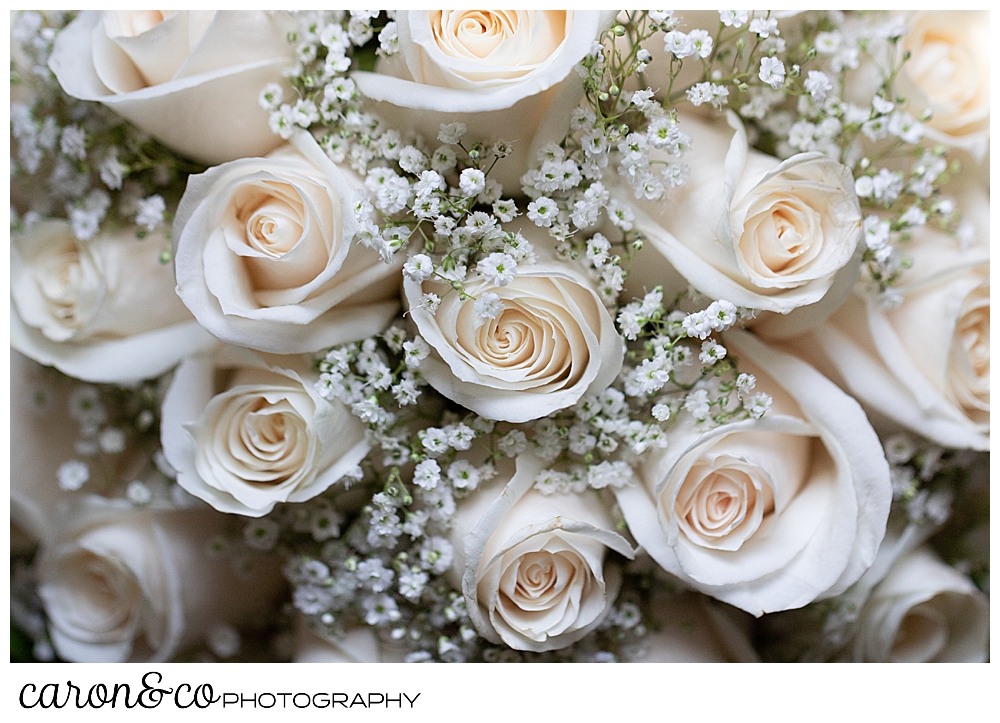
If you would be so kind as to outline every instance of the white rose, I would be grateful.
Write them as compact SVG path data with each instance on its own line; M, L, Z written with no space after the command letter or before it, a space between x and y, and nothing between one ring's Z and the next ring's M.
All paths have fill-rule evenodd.
M977 228L976 241L964 250L956 239L927 226L912 231L912 240L900 249L903 254L913 259L913 267L903 273L897 288L902 295L902 304L886 311L858 292L821 327L794 343L797 351L829 374L862 403L902 425L947 447L989 450L990 407L989 202L980 190L968 189L965 210Z
M174 233L177 292L196 318L210 332L227 342L275 353L300 353L364 338L381 330L398 310L399 265L383 263L376 252L351 242L358 225L353 210L354 188L343 171L330 161L307 132L293 135L293 147L281 147L265 158L243 158L190 177L175 220Z
M683 158L692 171L685 185L672 190L665 201L633 201L636 212L635 228L650 241L646 258L661 254L692 286L713 299L726 299L739 306L786 314L800 307L810 307L790 317L770 317L769 325L798 328L814 324L836 309L850 291L860 267L861 214L850 169L820 153L800 153L784 161L750 149L744 127L735 114L728 113L729 129L691 116L682 116L679 128L692 137L691 149ZM646 260L640 255L635 266L642 266ZM631 193L621 190L623 200Z
M928 548L922 548L897 562L888 575L873 591L860 613L859 628L853 645L853 657L856 662L986 662L988 655L989 627L989 602L987 597L964 575L942 562Z
M656 626L644 636L642 644L643 655L634 662L646 663L729 662L760 662L746 634L728 614L706 597L690 592L670 593L656 589L650 597L650 611Z
M647 458L640 471L643 484L615 491L623 513L634 538L664 569L701 591L756 615L797 607L844 592L872 564L885 531L892 493L888 467L880 443L859 405L803 361L768 348L750 333L728 332L723 342L739 359L741 371L756 375L756 391L770 393L774 405L765 416L701 431L684 422L669 434L670 447Z
M457 503L451 535L455 556L451 573L461 584L469 615L481 636L494 643L502 642L515 650L544 651L567 647L597 627L610 611L621 584L621 570L606 559L609 549L631 559L634 550L615 530L614 522L596 493L545 495L533 489L535 477L545 465L530 453L518 456L514 474L502 474Z
M610 24L615 12L546 10L436 10L428 11L399 11L396 16L399 50L395 56L380 60L374 73L358 72L351 74L362 94L375 101L374 111L394 128L415 130L435 145L440 123L460 121L469 128L465 141L490 143L497 140L513 142L513 155L500 161L492 173L510 195L520 192L520 177L534 160L535 152L548 142L560 142L569 126L569 114L583 95L582 81L573 67L589 53L602 30Z
M307 501L326 490L362 460L369 449L362 424L337 400L324 400L315 389L316 374L295 358L264 359L246 349L224 348L214 358L205 355L190 357L180 363L163 402L161 436L164 455L177 473L178 485L223 512L259 517L269 513L277 503Z
M241 624L267 613L277 602L284 587L278 567L269 560L255 566L252 580L237 574L230 559L210 557L209 540L224 531L225 517L207 509L161 510L139 508L89 496L70 509L62 520L59 538L43 549L37 565L38 591L45 607L52 642L60 657L71 662L158 662L168 660L186 646L197 643L212 626L222 623Z
M78 240L65 220L38 221L28 231L11 236L11 345L29 357L79 379L101 382L128 382L158 376L177 363L180 358L215 343L201 328L176 296L171 268L159 262L159 254L166 241L161 230L140 241L132 228L98 235L87 241Z
M269 128L268 113L258 105L258 96L267 83L282 83L287 95L293 91L281 72L295 64L294 46L287 42L286 33L296 29L295 17L285 12L239 11L118 11L85 11L58 34L48 63L66 94L79 99L99 101L178 152L208 165L266 153L282 142Z
M925 134L933 143L942 143L967 151L977 160L983 160L989 148L990 102L990 17L988 11L918 11L908 18L907 31L899 44L899 53L911 53L899 75L899 92L905 96L914 116L929 108L933 115L925 124Z
M404 292L412 317L422 337L437 352L423 362L420 372L438 392L487 418L518 423L537 419L576 403L590 389L603 390L616 378L623 362L623 344L605 307L584 276L567 264L552 262L518 267L514 280L505 287L495 286L479 275L465 283L465 292L476 299L487 292L497 294L503 309L489 321L477 321L474 299L464 300L445 283L430 279L421 284L409 279L404 280ZM419 305L424 293L437 293L442 300L434 313Z

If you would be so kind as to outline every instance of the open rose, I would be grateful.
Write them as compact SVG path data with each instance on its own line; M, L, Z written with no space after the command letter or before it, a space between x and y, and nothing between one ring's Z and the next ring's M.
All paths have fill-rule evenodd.
M84 11L57 36L49 64L64 91L75 98L101 102L177 152L211 165L243 157L264 154L281 143L269 128L267 112L258 106L258 95L269 82L281 83L289 94L291 89L281 72L295 63L294 47L287 42L286 34L296 28L295 18L286 12L117 10L113 11Z
M989 148L990 102L990 52L989 13L985 11L918 11L907 18L907 30L899 45L899 52L911 54L899 73L899 88L916 115L927 107L933 114L925 126L925 133L932 142L946 144L969 152L977 160L982 160Z
M293 135L294 147L281 147L265 158L245 158L210 169L206 173L190 177L174 223L177 293L202 325L215 336L235 344L281 354L314 351L327 346L358 340L381 330L398 309L399 267L383 263L377 253L351 242L358 224L353 211L354 189L343 171L330 161L307 132Z
M770 349L746 331L727 333L724 343L739 359L741 371L755 374L758 389L772 395L773 407L763 418L728 424L703 431L684 421L669 434L669 447L643 461L640 485L615 491L633 537L663 568L703 592L756 615L798 607L845 591L872 563L884 533L892 494L888 468L880 443L859 405L803 361Z
M323 399L315 389L315 374L295 358L265 360L248 350L224 348L214 357L202 355L185 359L178 368L164 400L161 432L164 455L177 472L177 481L184 489L221 511L255 517L266 515L279 502L302 502L322 493L361 461L369 449L362 426L339 401Z
M241 624L268 613L277 602L284 586L278 568L271 562L255 566L252 582L235 572L230 559L209 556L209 540L224 531L225 517L207 509L163 510L137 508L128 503L87 496L66 512L59 525L60 536L43 549L38 564L38 591L44 605L53 645L61 658L73 662L159 662L168 660L186 646L199 642L210 628L220 623Z
M480 635L494 643L502 642L516 650L545 651L569 646L597 627L610 611L621 583L621 571L607 557L611 550L632 559L633 549L616 531L613 520L595 493L544 495L533 488L534 480L545 464L529 453L518 456L514 473L502 474L457 503L451 536L455 554L452 571L456 583L460 579L469 614Z
M841 304L857 277L860 262L861 214L850 169L820 153L799 153L784 161L750 149L743 123L732 113L728 114L729 128L690 116L682 116L679 129L691 136L691 151L684 157L692 172L686 184L673 190L665 201L635 201L637 229L650 241L647 256L662 255L692 286L713 299L725 299L740 306L786 315L800 307L810 307L788 317L771 317L766 322L776 328L800 328L823 319Z
M165 239L159 230L140 242L133 229L102 233L86 241L77 239L67 221L47 219L11 236L11 345L29 357L79 379L102 382L128 382L158 376L177 363L180 358L211 345L215 341L201 329L175 294L171 269L158 261Z
M607 27L615 14L580 10L433 10L397 12L396 19L399 47L397 55L379 61L374 73L358 72L351 74L362 94L375 101L374 111L394 128L415 130L432 143L436 142L440 123L459 121L468 126L467 142L481 141L487 144L500 139L513 143L513 155L499 162L492 174L510 194L520 191L519 179L534 158L535 151L548 142L559 142L568 128L570 113L582 97L582 81L573 68L589 52L603 29Z
M989 602L987 597L964 575L940 561L929 549L923 548L896 562L888 575L873 591L860 613L859 626L853 648L853 659L857 662L986 662L988 655L989 623Z
M989 202L979 189L967 189L965 211L977 229L974 243L964 249L956 239L929 227L914 229L911 241L900 250L914 260L912 267L904 272L897 288L902 297L901 305L885 310L859 292L823 325L795 342L796 352L821 367L865 405L944 446L989 450L990 390Z
M478 298L487 293L496 294L502 307L492 320L477 319L475 299L461 299L446 283L428 280L421 284L406 278L403 291L420 334L436 353L426 360L420 370L429 383L442 394L486 418L520 423L538 418L575 404L590 388L603 390L619 373L623 358L623 343L614 328L614 321L584 276L565 263L551 262L519 267L513 281L501 288L478 275L464 285L467 295ZM433 313L421 304L422 295L433 292L441 297L441 304Z

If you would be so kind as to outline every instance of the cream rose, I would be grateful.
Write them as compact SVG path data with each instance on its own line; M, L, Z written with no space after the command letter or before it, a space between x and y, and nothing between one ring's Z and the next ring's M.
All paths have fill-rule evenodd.
M772 395L773 407L762 419L741 421L702 432L683 422L669 434L669 447L644 460L640 473L642 484L615 491L632 535L658 564L693 587L755 615L794 608L844 592L871 565L884 534L892 494L888 467L879 441L858 404L803 361L771 349L745 331L726 334L724 343L739 360L741 371L756 375L756 389Z
M281 72L295 64L294 46L287 42L286 34L296 28L295 18L287 12L240 11L171 11L119 10L115 11L84 11L58 35L48 64L66 93L76 98L100 102L179 153L207 164L218 164L238 158L265 154L282 142L269 128L268 113L257 104L260 91L269 83L281 83L289 94L292 89Z
M989 150L990 100L990 19L988 11L954 11L928 11L912 13L907 22L907 31L899 45L899 53L911 53L899 76L899 89L916 116L926 108L931 110L933 115L925 125L927 139L967 151L979 162Z
M214 357L203 355L185 359L178 368L163 402L161 433L164 455L177 472L178 485L223 512L259 517L269 513L277 503L306 501L323 492L361 461L369 450L362 425L339 401L323 399L315 389L316 376L305 363L295 358L265 359L247 350L225 347Z
M503 643L514 649L540 652L568 646L596 628L610 611L621 585L621 570L607 558L610 550L631 559L634 553L629 543L616 532L613 520L595 493L543 495L533 488L535 478L545 465L530 453L518 456L513 474L509 470L458 502L451 534L455 555L451 573L457 586L460 579L469 615L480 635L493 643Z
M373 110L394 128L415 130L431 144L436 143L440 123L460 121L468 127L467 141L487 143L500 139L513 143L513 154L499 162L491 175L503 185L508 195L520 193L520 178L545 142L560 142L568 128L570 113L582 96L582 81L573 67L589 53L593 43L614 17L614 12L546 10L435 10L396 12L399 53L379 61L374 72L358 72L351 74L362 94L376 102Z
M888 575L873 591L861 611L853 649L853 659L857 662L986 662L988 655L989 629L989 602L987 597L964 575L942 562L928 548L921 548L896 563Z
M177 363L182 356L202 350L214 342L195 321L176 296L172 271L158 260L166 240L159 230L140 242L133 229L102 233L87 241L78 240L65 220L46 220L11 236L11 345L29 357L82 380L101 382L128 382L158 376Z
M767 322L776 328L800 328L819 322L843 301L857 277L860 261L861 214L851 174L848 168L820 153L801 153L783 161L750 149L743 123L732 113L728 114L729 129L688 115L681 118L680 129L692 137L691 151L684 157L692 172L686 184L671 191L666 201L634 201L637 229L651 242L645 256L662 255L692 286L713 299L725 299L740 306L786 315L802 306L809 308L790 317L771 317ZM621 188L622 200L632 194ZM641 254L636 265L647 263Z
M898 289L903 299L898 308L882 309L859 292L822 326L794 343L798 353L824 369L863 404L906 427L947 447L989 450L990 389L989 202L980 190L967 190L965 210L977 229L976 241L964 250L954 238L927 226L913 231L912 240L899 250L913 259L913 267L903 273Z
M446 283L429 280L421 284L406 278L403 290L413 319L421 335L436 352L421 365L421 373L438 392L487 418L519 423L543 417L552 412L575 404L590 388L602 390L616 378L623 360L623 342L614 328L614 321L584 276L565 263L551 262L519 267L513 281L505 287L495 286L478 275L465 284L466 293L475 298L490 292L498 296L502 309L493 320L478 322L473 299L462 300ZM436 293L443 299L434 313L419 305L423 294Z
M293 136L294 147L281 147L266 158L244 158L190 177L174 223L177 293L202 325L215 336L232 343L278 354L308 352L332 345L358 340L381 330L398 310L399 264L383 264L377 253L351 242L358 225L353 212L354 188L345 173L328 159L310 135L303 131Z
M224 531L225 517L208 509L168 510L145 509L88 496L67 511L59 524L60 536L42 551L38 563L38 592L44 604L53 645L60 657L71 662L159 662L168 660L186 646L197 643L212 626L222 623L241 624L267 613L278 601L284 585L278 567L269 561L255 567L253 581L236 574L229 559L209 557L209 540Z

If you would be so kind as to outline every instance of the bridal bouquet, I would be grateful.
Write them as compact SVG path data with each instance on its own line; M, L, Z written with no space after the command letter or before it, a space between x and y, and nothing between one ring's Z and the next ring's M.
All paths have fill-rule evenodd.
M11 14L11 658L96 662L185 660L418 661L985 661L989 635L989 16L979 12L440 11L155 11L15 12Z

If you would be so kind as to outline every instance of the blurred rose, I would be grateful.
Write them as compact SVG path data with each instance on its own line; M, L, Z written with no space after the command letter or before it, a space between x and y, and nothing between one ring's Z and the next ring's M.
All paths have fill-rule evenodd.
M616 532L613 520L596 492L544 495L533 488L535 478L545 465L530 453L518 456L513 474L509 469L458 502L450 538L455 551L452 573L456 586L460 578L469 614L479 634L491 642L505 644L514 649L540 652L566 647L596 628L611 610L621 584L621 570L606 557L611 550L631 559L634 553L628 542Z
M988 11L954 11L926 11L913 13L907 20L907 31L900 43L899 53L911 53L899 75L899 93L907 97L909 106L916 116L927 107L934 114L924 127L927 139L967 151L977 160L983 160L989 147L990 103L990 17Z
M641 470L642 485L615 490L618 500L633 537L663 568L703 592L756 615L797 607L844 592L871 564L883 537L892 493L888 467L878 439L857 403L801 360L770 349L747 332L729 332L723 339L732 354L739 356L740 371L756 376L756 391L771 394L773 407L762 418L735 422L703 431L682 420L669 435L670 446L644 460Z
M300 616L296 623L295 640L295 648L292 662L301 663L367 663L390 662L383 660L379 643L373 628L366 626L357 627L349 630L342 637L330 638L323 636L310 628L304 618Z
M223 512L259 517L269 513L278 502L304 502L326 490L362 460L370 448L364 440L364 427L339 401L323 399L315 389L316 374L303 361L293 358L262 358L249 350L226 348L215 357L195 356L184 360L176 372L163 403L161 433L164 455L177 472L178 485Z
M445 283L430 278L421 284L407 278L404 282L404 295L420 334L436 353L424 361L420 370L429 383L446 397L487 418L520 423L542 417L576 403L589 389L602 390L616 378L623 360L623 345L612 318L586 278L570 264L555 261L519 266L512 282L501 287L478 275L465 283L465 292L472 297L464 300ZM488 294L496 294L501 307L497 316L486 321L476 317L477 300ZM433 292L442 299L434 313L421 305L422 295Z
M796 324L796 328L817 323L840 305L857 277L860 260L861 215L850 170L820 153L800 153L784 161L750 149L742 122L732 113L728 114L729 128L686 115L680 119L679 129L692 137L691 149L683 158L692 171L685 185L671 190L665 201L632 201L637 215L635 226L649 242L649 250L639 257L638 264L657 263L656 254L665 259L696 289L713 299L725 299L739 306L786 314L801 307L809 307L789 317L775 317L768 321L774 325ZM653 150L654 160L662 152Z
M158 231L139 241L133 228L103 233L85 241L76 238L68 221L48 220L35 223L29 230L11 236L11 345L31 358L78 378L91 381L124 383L158 376L177 363L181 357L212 345L213 341L198 325L176 295L170 267L159 262L159 253L166 242L164 232Z
M615 12L544 10L435 10L396 12L399 52L378 62L375 73L359 72L351 74L362 94L376 102L373 110L393 128L417 130L431 145L436 143L440 123L460 121L468 126L467 144L478 140L488 145L500 139L513 143L513 155L499 162L491 175L503 185L508 195L520 193L520 178L544 143L561 141L569 125L569 114L583 95L582 81L574 69L613 18Z
M900 247L900 253L913 259L912 268L904 271L897 288L903 303L887 310L858 293L824 324L795 343L796 352L824 369L859 401L904 426L947 447L989 450L990 394L989 201L979 189L966 190L964 210L977 229L974 242L964 249L958 240L927 226L912 230L912 241Z
M211 510L160 510L136 508L127 503L88 497L79 500L61 520L58 538L44 548L38 562L38 592L44 604L53 645L60 657L71 662L158 662L168 660L188 645L198 643L209 629L221 623L242 624L268 614L284 588L278 566L266 560L255 566L252 577L236 575L230 559L209 556L209 540L223 531L226 518Z
M263 155L282 142L269 128L267 112L258 105L258 95L268 83L282 83L287 95L293 91L281 72L295 64L294 47L286 41L287 32L297 29L294 17L286 12L240 11L177 11L119 10L115 11L85 11L58 35L48 64L66 93L76 98L100 102L179 153L206 164L216 164L242 157Z
M655 589L650 598L650 609L654 625L643 639L644 655L635 661L643 663L732 662L760 662L745 632L718 605L695 593L670 593Z
M989 631L989 600L967 577L939 560L928 548L922 548L897 562L888 575L873 591L860 613L859 627L854 646L854 661L859 662L986 662L988 655Z
M174 223L177 293L202 325L211 333L230 343L276 353L312 352L327 346L353 341L381 331L398 309L399 266L382 263L377 253L352 242L358 224L353 211L354 188L361 186L328 159L308 132L293 136L294 148L285 145L265 158L243 158L190 177Z

